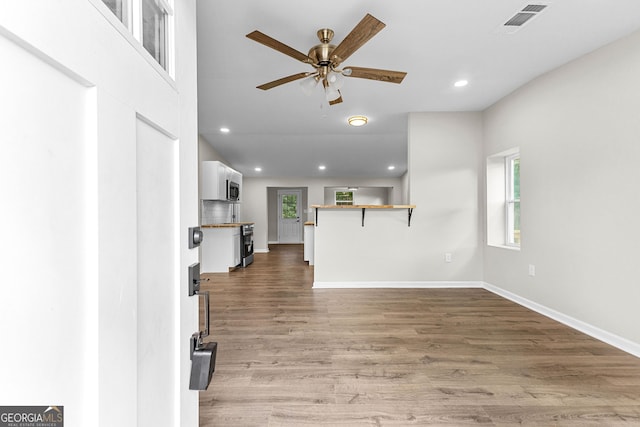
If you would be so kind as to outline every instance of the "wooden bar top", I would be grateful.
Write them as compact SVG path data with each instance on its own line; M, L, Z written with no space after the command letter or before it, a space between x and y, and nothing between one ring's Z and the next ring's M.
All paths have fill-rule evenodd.
M311 208L326 209L411 209L415 208L415 205L312 205Z
M202 228L230 228L239 227L243 225L255 224L253 223L255 222L239 222L235 223L226 223L210 224L206 224L199 226Z

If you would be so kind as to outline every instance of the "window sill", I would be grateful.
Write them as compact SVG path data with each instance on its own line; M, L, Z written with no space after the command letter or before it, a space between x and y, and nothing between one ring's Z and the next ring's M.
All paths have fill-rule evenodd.
M513 251L520 251L522 247L518 246L499 245L493 244L487 244L488 247L492 247L496 248L505 249Z

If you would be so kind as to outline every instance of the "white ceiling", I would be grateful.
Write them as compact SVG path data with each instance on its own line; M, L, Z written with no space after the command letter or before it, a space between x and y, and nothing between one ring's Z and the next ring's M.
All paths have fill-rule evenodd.
M407 169L407 118L409 112L482 110L537 76L628 34L640 28L640 0L556 0L550 1L478 0L312 1L294 0L197 0L199 132L231 165L246 176L343 177L381 177L402 175ZM345 79L342 104L328 106L318 86L316 95L307 98L296 81L266 91L255 89L258 85L289 75L312 70L310 66L244 37L256 29L306 54L318 42L316 30L328 27L335 31L333 43L337 45L368 12L386 24L385 28L342 64L408 72L401 85L354 78ZM512 34L504 34L503 23L528 4L549 4L541 14ZM370 117L369 125L361 128L348 127L346 118L357 113ZM467 78L469 86L455 89L453 82ZM222 126L232 130L227 135L219 132ZM326 165L326 171L317 170L320 164ZM388 165L396 165L396 170L388 171Z

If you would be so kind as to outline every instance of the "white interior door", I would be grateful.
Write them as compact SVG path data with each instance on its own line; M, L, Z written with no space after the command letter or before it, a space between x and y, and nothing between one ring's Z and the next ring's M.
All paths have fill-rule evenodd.
M300 212L301 210L301 202L302 194L301 190L278 190L278 239L279 243L302 243L302 225Z
M0 70L0 148L0 201L0 336L2 351L0 401L2 405L63 405L70 425L85 425L96 419L98 370L97 343L97 230L95 100L90 89L28 49L7 39L0 32L0 54L4 64Z
M139 119L137 125L137 251L138 269L137 312L138 426L163 425L174 418L176 397L166 391L177 390L176 378L177 364L175 301L180 288L176 274L179 257L177 250L177 207L176 142Z

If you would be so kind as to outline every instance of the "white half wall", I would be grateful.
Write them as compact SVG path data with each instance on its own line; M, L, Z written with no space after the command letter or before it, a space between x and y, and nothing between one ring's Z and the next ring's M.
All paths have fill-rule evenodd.
M536 79L488 109L484 116L484 155L488 156L519 145L521 156L521 251L515 251L486 246L484 253L484 280L515 295L633 342L640 343L640 298L638 248L640 237L640 201L638 160L640 156L640 60L640 31ZM535 277L528 276L528 265L535 265Z

